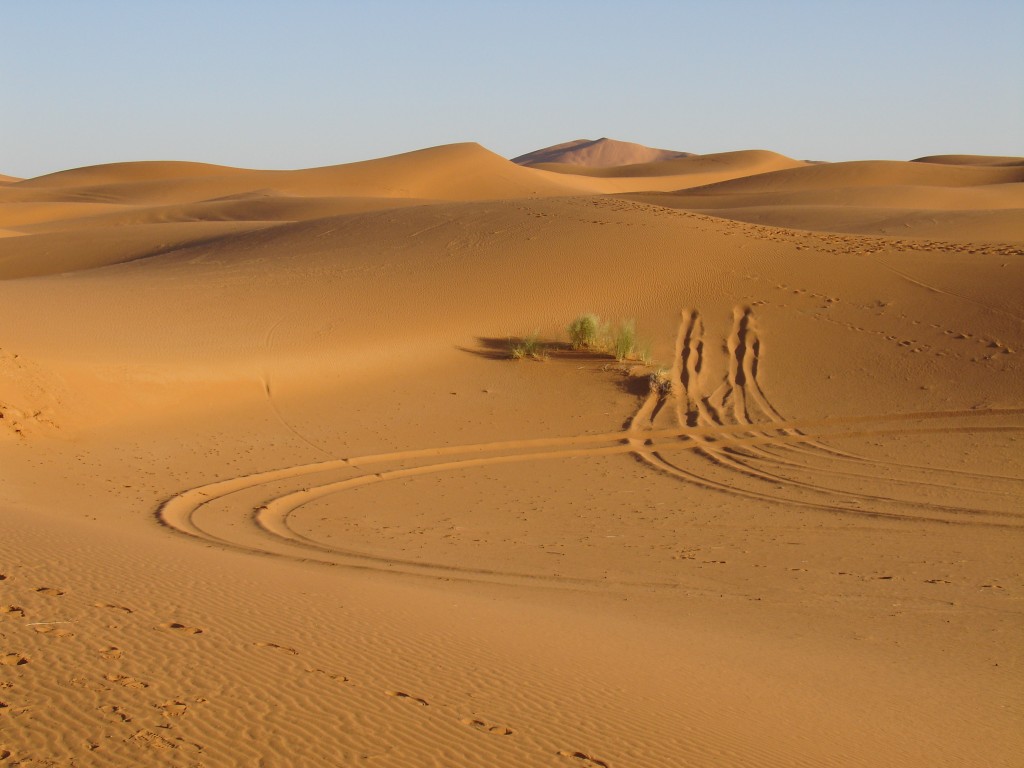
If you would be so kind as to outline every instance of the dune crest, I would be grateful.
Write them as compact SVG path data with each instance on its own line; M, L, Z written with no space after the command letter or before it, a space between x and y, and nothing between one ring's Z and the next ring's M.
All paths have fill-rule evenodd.
M589 188L554 175L531 171L516 165L474 143L462 143L414 151L390 157L339 165L290 171L254 170L185 162L138 162L109 164L53 173L4 187L0 202L91 202L128 205L149 204L176 204L279 195L319 197L330 196L431 199L502 199L543 195L569 194Z

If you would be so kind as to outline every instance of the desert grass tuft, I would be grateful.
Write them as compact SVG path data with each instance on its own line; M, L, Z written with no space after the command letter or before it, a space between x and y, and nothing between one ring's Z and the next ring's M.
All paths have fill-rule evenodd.
M529 358L537 360L546 360L548 356L547 350L544 344L540 340L538 330L518 340L510 339L509 353L511 358L518 360Z
M623 321L611 332L610 349L616 360L620 362L634 357L636 353L637 340L634 320L628 319Z
M596 349L601 347L603 326L600 318L596 314L586 313L575 318L567 327L571 345L573 349Z

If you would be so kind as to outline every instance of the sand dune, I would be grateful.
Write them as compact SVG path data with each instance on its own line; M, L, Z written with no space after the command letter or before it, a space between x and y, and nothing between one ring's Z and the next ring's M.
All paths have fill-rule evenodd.
M129 163L53 174L0 189L0 331L0 764L151 765L493 765L637 768L680 766L1016 766L1024 747L1020 734L1023 456L1024 245L1020 169L1009 163L877 162L809 166L765 151L682 158L608 170L547 171L518 166L474 145L452 145L364 163L298 171L252 171L197 164ZM568 348L564 326L582 311L635 319L649 362ZM551 343L546 361L508 359L509 340L535 331ZM673 193L704 177L721 183Z
M762 150L745 150L741 151L682 157L606 168L602 167L593 168L560 163L541 163L534 166L540 169L556 171L560 173L605 178L649 177L705 175L724 180L795 167L802 167L807 164L776 153Z
M1001 156L966 155L938 155L919 158L913 162L930 163L952 165L967 165L1009 167L1019 167L1024 166L1024 158L1019 157Z
M739 192L777 192L799 190L817 190L837 188L911 186L959 187L1019 183L1024 181L1024 167L972 167L896 161L855 161L842 163L812 164L715 184L713 188L702 190L704 194L731 194Z
M883 161L813 165L744 177L699 187L689 187L671 194L639 196L637 200L755 223L819 231L940 238L964 241L1024 241L1024 169L1012 164L988 165L980 162L968 165Z
M653 148L633 143L603 138L595 140L580 139L538 150L513 158L512 162L520 165L535 166L539 164L563 164L593 168L602 168L655 162L689 156L690 153Z
M61 171L25 180L19 184L19 188L74 189L155 181L170 182L183 179L206 178L245 174L250 172L243 169L193 162L171 161L138 161L97 165Z
M1019 207L944 209L939 210L869 204L854 207L841 202L809 206L771 201L764 204L745 205L735 200L684 201L649 194L635 196L634 199L672 208L676 207L732 220L775 227L812 231L922 239L936 239L962 243L1024 243L1024 225Z
M337 166L291 171L258 171L190 163L120 163L52 174L18 183L4 190L4 202L53 200L58 201L91 199L97 202L131 204L176 204L210 201L242 195L279 195L449 199L476 199L526 197L545 194L569 194L582 189L559 177L521 168L475 144L459 144L416 151L404 155Z
M669 191L701 186L778 170L803 166L807 164L763 149L685 157L639 164L605 168L596 168L560 163L540 163L530 166L535 169L592 181L591 190L607 193L646 191Z

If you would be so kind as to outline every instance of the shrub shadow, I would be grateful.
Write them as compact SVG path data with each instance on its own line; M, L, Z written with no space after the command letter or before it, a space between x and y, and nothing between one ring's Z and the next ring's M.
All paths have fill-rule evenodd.
M511 347L524 342L525 338L520 336L510 336L508 337L477 337L478 348L473 348L457 346L458 350L486 359L499 360L506 360L511 358ZM605 353L598 353L588 350L574 350L568 342L562 342L541 340L544 349L550 359L558 359L595 362L614 362L614 357Z

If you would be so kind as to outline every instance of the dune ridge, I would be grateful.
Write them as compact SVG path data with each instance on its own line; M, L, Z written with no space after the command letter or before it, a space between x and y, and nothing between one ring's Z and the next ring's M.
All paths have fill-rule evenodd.
M476 144L467 143L424 149L392 157L333 166L292 171L261 171L191 163L119 163L61 172L16 183L3 191L4 202L59 202L89 199L99 202L131 205L193 203L254 194L337 196L341 189L347 196L397 198L460 199L527 197L539 194L567 194L578 190L557 177L521 168Z

